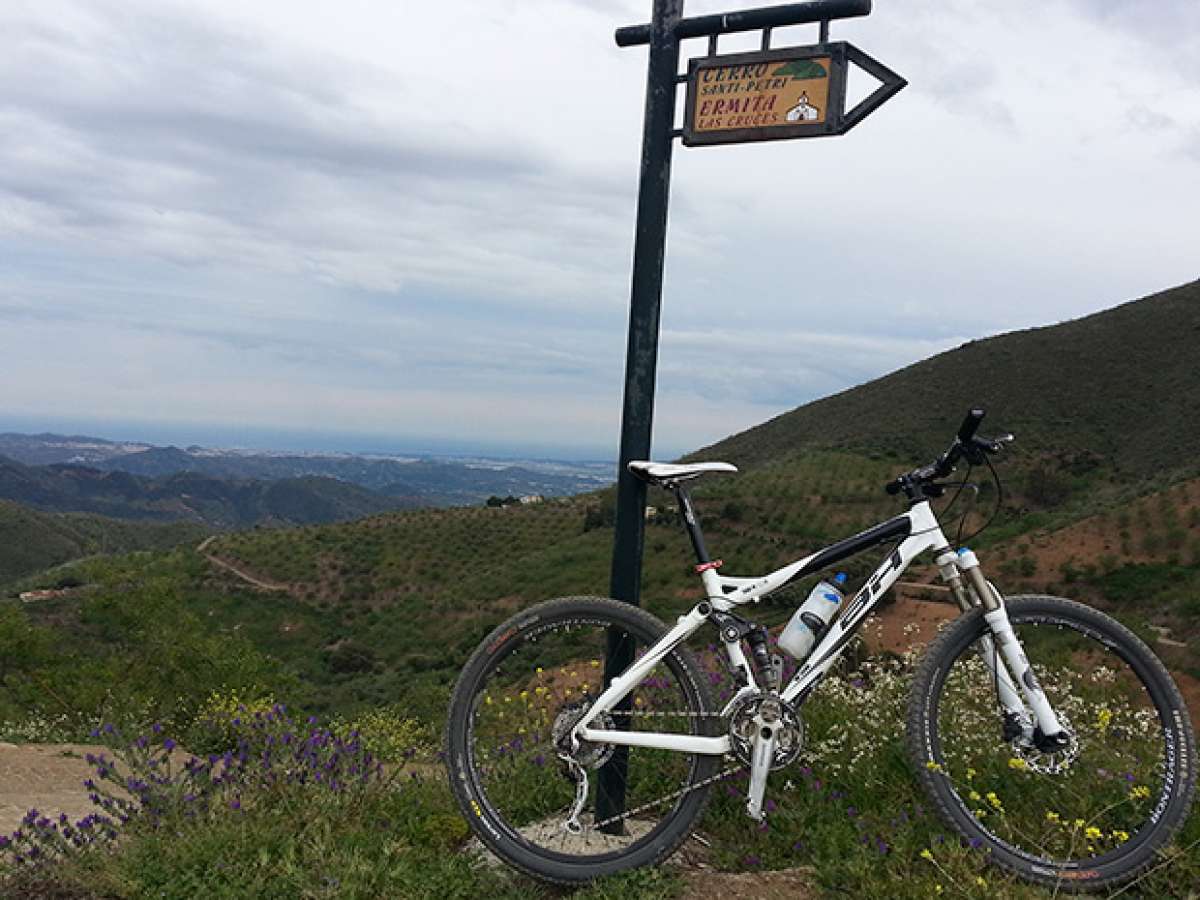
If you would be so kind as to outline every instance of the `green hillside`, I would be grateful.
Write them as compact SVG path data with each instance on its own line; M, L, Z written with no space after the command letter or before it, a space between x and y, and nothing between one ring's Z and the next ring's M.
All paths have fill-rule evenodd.
M95 597L124 592L125 602L134 604L140 579L168 585L184 608L222 633L239 635L289 666L304 684L305 700L318 710L344 710L403 699L424 716L441 717L448 686L475 644L504 616L549 596L606 592L612 539L604 510L607 494L522 506L403 511L347 523L288 529L263 528L218 536L205 551L261 580L285 586L287 590L263 591L186 549L156 558L96 558L70 568ZM782 563L824 541L871 524L897 505L877 489L892 468L888 463L846 453L818 453L795 466L764 468L713 486L702 508L712 547L727 559L729 572L761 570ZM662 617L677 615L694 602L695 588L687 541L672 512L662 505L648 526L645 604ZM86 609L69 596L29 606L31 619L80 635L89 635ZM763 610L765 622L782 621L790 610L782 605ZM851 571L865 571L865 559ZM811 504L826 508L814 515Z
M206 529L194 523L174 523L164 524L122 521L93 515L44 513L0 499L0 585L84 556L103 553L120 553L137 550L158 550L201 539Z
M945 447L965 409L984 405L990 414L985 426L1018 434L1017 455L1085 454L1118 472L1122 479L1140 480L1162 472L1197 469L1196 440L1200 435L1200 280L1077 320L976 340L863 385L814 402L696 452L693 457L725 459L743 466L761 465L820 446L892 450L905 458L922 458Z

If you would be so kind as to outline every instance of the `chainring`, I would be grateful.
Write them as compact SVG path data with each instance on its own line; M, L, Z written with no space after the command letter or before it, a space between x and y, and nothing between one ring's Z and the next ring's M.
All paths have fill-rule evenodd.
M759 714L772 718L777 724L776 742L773 761L770 767L772 771L786 767L796 760L803 748L805 733L803 722L798 710L792 705L776 695L758 693L745 696L736 703L728 716L731 751L742 764L750 766L752 762L753 737L757 731Z

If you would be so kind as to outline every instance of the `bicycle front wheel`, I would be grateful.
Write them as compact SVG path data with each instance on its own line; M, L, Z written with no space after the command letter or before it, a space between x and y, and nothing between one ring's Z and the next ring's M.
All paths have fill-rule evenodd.
M1007 614L1030 662L1030 672L1012 674L1039 683L1063 725L1068 740L1055 745L1036 732L1032 741L1020 736L1019 722L1006 721L989 661L997 662L991 633L979 608L966 613L932 643L917 673L909 706L908 744L920 777L944 820L973 845L985 848L991 861L1027 879L1071 891L1097 890L1125 882L1149 865L1182 824L1188 812L1196 780L1195 743L1188 715L1178 690L1158 658L1128 629L1094 609L1056 597L1023 597L1007 602Z
M569 733L603 690L605 661L610 651L627 665L666 634L667 628L649 613L628 604L602 598L584 597L548 601L518 614L491 633L467 663L452 695L446 734L446 751L452 791L471 829L489 849L508 864L545 881L576 883L665 859L686 838L704 806L708 787L720 758L651 748L587 744L570 751ZM626 700L599 721L602 728L711 736L714 728L706 678L691 651L677 646L634 687Z

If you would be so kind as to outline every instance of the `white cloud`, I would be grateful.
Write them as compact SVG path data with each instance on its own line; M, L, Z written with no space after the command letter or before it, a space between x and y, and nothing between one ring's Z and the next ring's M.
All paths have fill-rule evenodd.
M49 0L0 8L6 44L0 65L0 357L14 367L0 412L221 422L228 415L282 427L456 437L465 428L500 439L615 447L646 53L614 47L612 29L644 18L647 4L540 0L440 4L212 2L200 9L182 0ZM1165 2L1151 27L1131 28L1135 3L891 1L867 19L834 24L834 38L849 38L909 78L911 86L845 139L676 151L656 432L665 453L708 442L808 399L864 380L973 335L1061 320L1197 276L1191 210L1200 200L1200 92L1194 4ZM716 0L691 0L689 15L728 8ZM749 37L723 39L724 50L750 46ZM807 41L813 28L782 32Z

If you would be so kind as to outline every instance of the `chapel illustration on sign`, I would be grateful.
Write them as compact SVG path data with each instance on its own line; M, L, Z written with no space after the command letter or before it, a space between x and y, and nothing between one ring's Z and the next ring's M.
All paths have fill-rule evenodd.
M802 92L800 98L794 106L787 110L785 117L787 122L808 121L814 121L820 118L820 110L809 102L807 92Z

